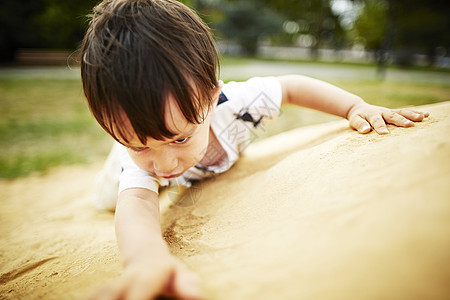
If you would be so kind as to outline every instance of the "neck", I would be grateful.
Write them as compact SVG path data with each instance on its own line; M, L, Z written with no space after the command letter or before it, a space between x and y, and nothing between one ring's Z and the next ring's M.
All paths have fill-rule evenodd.
M208 146L206 152L204 156L199 163L202 166L206 167L213 166L217 166L221 164L227 157L227 155L225 151L220 144L216 136L211 128L210 127L209 134L209 141Z

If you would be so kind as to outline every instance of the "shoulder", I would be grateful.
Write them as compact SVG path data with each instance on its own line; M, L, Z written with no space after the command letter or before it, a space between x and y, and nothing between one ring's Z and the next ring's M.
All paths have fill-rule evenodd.
M238 115L249 113L257 118L261 116L267 117L271 119L277 115L281 106L282 94L282 90L280 82L277 77L255 77L246 81L240 82L231 81L224 85L222 89L222 92L226 100L225 101L221 100L217 110L218 112L217 116L223 114L233 114L233 118Z
M237 82L233 81L226 83L222 89L222 91L228 99L235 101L242 101L249 104L258 97L262 95L277 103L282 96L282 90L280 82L277 77L254 77L245 81Z
M122 171L119 178L119 193L127 189L134 188L141 188L150 190L158 194L159 187L160 183L158 179L153 176L146 171L139 168L133 161L129 155L125 147L117 143L119 150L119 155L120 163L122 167Z

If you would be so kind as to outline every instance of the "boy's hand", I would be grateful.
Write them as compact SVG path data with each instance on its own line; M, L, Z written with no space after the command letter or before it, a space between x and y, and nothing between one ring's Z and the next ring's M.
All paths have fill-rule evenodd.
M105 300L120 299L141 300L155 299L159 296L169 296L178 299L188 300L201 299L201 294L199 286L199 280L197 276L186 268L184 265L173 257L171 257L166 260L148 263L137 262L137 263L128 265L121 276L114 281L100 289L96 293L92 295L90 299L94 300Z
M389 134L386 124L392 124L401 127L409 127L414 126L414 122L421 122L424 118L429 116L429 112L420 112L408 109L392 109L371 105L364 102L355 105L350 109L347 115L347 120L348 118L351 127L361 133L369 133L373 129L379 134Z

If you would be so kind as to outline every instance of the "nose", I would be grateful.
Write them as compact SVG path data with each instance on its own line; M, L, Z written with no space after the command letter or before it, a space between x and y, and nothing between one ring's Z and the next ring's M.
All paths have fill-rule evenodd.
M153 167L156 172L160 175L168 175L170 174L177 168L178 164L178 160L176 156L172 154L165 151L160 154L154 157L153 163Z

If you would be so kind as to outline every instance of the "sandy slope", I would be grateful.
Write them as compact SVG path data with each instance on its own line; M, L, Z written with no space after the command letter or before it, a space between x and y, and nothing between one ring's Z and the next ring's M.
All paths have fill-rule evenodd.
M450 297L450 161L450 102L426 107L433 115L427 120L410 129L392 128L390 136L360 135L347 128L346 121L341 121L295 130L252 145L243 159L227 173L199 185L189 191L177 202L178 189L170 189L162 193L163 233L172 251L204 279L204 288L209 299L439 299ZM121 270L113 229L113 214L105 212L97 212L90 203L92 188L91 184L100 166L60 168L45 176L0 182L0 240L0 299L81 299L98 285L118 275Z

